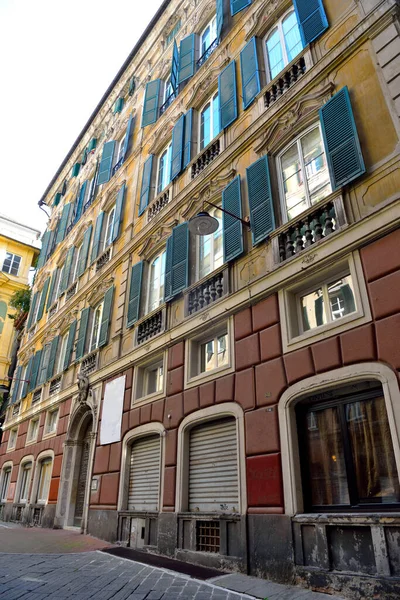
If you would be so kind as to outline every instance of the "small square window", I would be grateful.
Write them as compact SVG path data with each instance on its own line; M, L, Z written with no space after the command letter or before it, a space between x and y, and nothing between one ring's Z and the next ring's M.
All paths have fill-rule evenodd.
M13 253L6 252L6 256L3 262L2 271L10 274L16 276L18 276L20 265L22 260L20 256L12 254Z
M144 364L136 368L135 377L136 377L135 384L135 401L149 396L162 395L164 392L164 385L165 381L164 374L164 357L160 357L149 363Z
M49 435L55 433L57 428L58 416L59 410L57 407L57 409L50 411L48 411L46 420L45 431L45 435Z
M27 437L27 443L30 443L36 441L38 433L39 425L39 419L32 419L30 422Z
M212 338L201 344L200 347L199 357L200 363L199 372L202 373L208 372L227 365L228 363L228 358L227 345L228 339L227 332Z
M8 444L8 450L15 448L17 439L18 431L18 430L19 429L15 428L10 431L10 432Z
M227 371L233 370L233 354L231 328L231 321L228 322L219 327L207 332L202 335L187 341L186 348L186 386L194 385L200 379L211 379L220 373L225 375Z

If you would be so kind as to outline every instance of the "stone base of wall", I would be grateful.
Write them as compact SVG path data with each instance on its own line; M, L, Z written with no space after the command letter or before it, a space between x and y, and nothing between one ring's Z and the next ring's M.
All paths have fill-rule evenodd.
M12 517L12 513L13 505L12 503L7 503L3 505L1 515L1 520L5 522L6 522L10 521Z
M294 555L292 537L292 531L291 518L284 515L248 515L248 522L249 566L249 574L254 576L272 580L281 583L292 584L295 576L294 569Z
M118 514L116 510L98 510L90 509L88 517L88 533L96 537L107 541L113 543L117 541L118 518Z

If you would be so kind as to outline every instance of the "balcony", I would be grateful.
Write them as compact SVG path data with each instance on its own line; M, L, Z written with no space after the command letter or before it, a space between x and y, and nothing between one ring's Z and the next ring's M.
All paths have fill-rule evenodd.
M169 203L170 199L170 188L168 188L159 195L149 206L147 210L147 219L149 223L156 215L160 213L163 208Z
M115 165L113 166L112 171L112 176L119 170L122 165L124 161L124 156L121 156L121 157Z
M218 38L216 38L205 51L202 56L198 59L197 64L197 68L199 69L208 59L218 46L219 42Z
M48 315L48 319L50 319L57 313L58 307L58 302L57 302L53 304L49 310Z
M160 116L163 114L172 103L176 97L176 92L172 92L160 108L159 112Z
M219 155L220 151L220 139L215 140L217 141L211 143L195 161L191 167L191 179L193 179L202 171Z
M110 261L111 257L111 246L110 246L100 255L96 262L96 272L98 272L106 263Z
M264 102L265 108L268 108L288 90L306 72L306 62L304 56L301 56L290 63L284 72L278 76L270 83L269 88L264 95Z
M33 393L32 401L31 405L33 406L33 405L38 403L41 401L42 393L42 388L40 388Z
M75 295L77 291L77 282L74 282L69 288L66 292L66 301L67 301Z
M157 335L165 331L165 321L166 323L165 315L166 309L164 307L151 314L151 315L140 322L137 327L136 340L136 344L139 345L147 341Z
M81 365L80 371L83 375L87 376L93 372L97 369L97 362L98 352L97 350L89 354L82 360Z
M61 388L61 379L62 379L61 375L57 377L50 382L49 392L49 396L52 396L59 392Z
M223 270L201 281L191 288L185 296L185 316L189 316L207 307L225 296L229 291L229 272L226 266Z

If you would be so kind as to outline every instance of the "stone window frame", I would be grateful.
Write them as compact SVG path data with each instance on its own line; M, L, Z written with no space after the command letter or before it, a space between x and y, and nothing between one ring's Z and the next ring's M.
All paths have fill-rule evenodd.
M44 426L43 439L47 439L51 437L53 437L57 435L58 422L59 422L60 414L60 408L57 404L57 406L50 406L46 412L46 414ZM50 431L47 431L48 424L50 416L50 414L55 413L53 412L57 412L57 416L54 430Z
M19 465L17 481L15 490L14 499L14 504L20 504L29 505L32 494L32 478L34 473L35 465L35 460L33 455L25 455L21 460ZM29 478L27 499L23 500L19 498L21 489L22 479L22 474L24 466L29 463L32 463L30 478Z
M185 417L179 426L177 438L177 456L176 479L175 512L180 513L187 512L188 492L188 468L189 446L189 435L191 430L196 426L208 423L226 417L232 417L236 418L237 436L238 480L239 500L239 510L237 515L247 515L247 509L246 457L245 444L245 435L244 412L241 406L234 402L228 402L201 409ZM194 518L197 513L193 513ZM218 515L223 513L214 513Z
M397 470L400 475L400 390L396 375L389 366L377 362L355 364L306 378L294 384L282 394L278 406L281 447L282 474L283 482L285 514L291 516L302 514L304 510L301 473L295 407L308 394L313 395L341 385L352 384L372 379L380 382L382 386L388 420L392 438L393 448ZM354 510L349 509L349 513L360 514L360 510ZM310 513L311 519L316 517L315 513Z
M129 479L130 453L130 448L135 440L157 434L160 435L161 450L160 463L159 501L159 514L162 510L164 493L165 450L165 438L168 433L162 423L154 422L138 426L126 433L122 441L121 469L120 470L121 475L119 485L117 511L126 511L128 495Z
M27 436L26 439L26 446L36 443L38 436L40 425L40 415L38 415L34 417L29 421ZM37 422L38 424L37 428L36 435L35 437L29 437L29 434L31 430L32 424L33 422Z
M11 479L13 467L13 461L9 460L11 461L7 461L2 465L0 473L0 490L1 492L4 482L5 472L11 469L10 476L6 492L6 497L3 498L2 499L0 495L0 504L3 503L7 502L7 500L9 489L11 483Z
M167 351L165 350L164 352L155 354L150 358L140 361L134 368L132 389L131 408L135 408L142 405L162 398L166 396L167 368ZM155 364L163 361L163 385L161 390L151 394L148 394L138 397L137 396L138 387L143 379L143 371Z
M53 472L55 455L53 449L49 449L42 452L38 455L36 459L32 485L31 492L31 504L39 504L43 506L48 505L48 498L50 490L52 476ZM51 473L49 487L46 501L39 501L37 497L38 493L39 483L41 471L41 464L44 460L50 458L51 458Z
M290 13L295 13L294 6L292 2L271 24L262 36L262 47L267 83L274 81L275 77L271 79L269 64L268 55L266 47L266 43L268 38L275 29L278 28L280 35L280 43L282 43L282 35L284 37L282 27L283 21L288 17ZM284 63L283 69L275 76L278 77L283 73L288 65L292 62L290 61ZM303 46L301 50L296 57L298 57L308 48ZM296 15L297 24L300 31L299 23ZM284 47L285 53L286 55L286 47ZM286 56L284 59L288 57Z
M18 426L10 428L10 432L7 447L7 452L15 450L18 438L18 434L19 426ZM11 433L14 431L16 431L15 442L12 446L10 445L11 439Z

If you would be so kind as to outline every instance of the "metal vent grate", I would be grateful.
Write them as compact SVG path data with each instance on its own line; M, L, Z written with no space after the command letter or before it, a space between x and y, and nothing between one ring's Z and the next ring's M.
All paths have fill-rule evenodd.
M217 553L219 553L220 549L220 526L219 521L196 521L196 549L199 551Z

